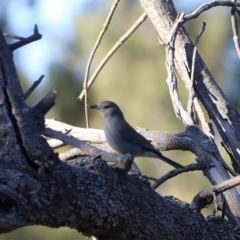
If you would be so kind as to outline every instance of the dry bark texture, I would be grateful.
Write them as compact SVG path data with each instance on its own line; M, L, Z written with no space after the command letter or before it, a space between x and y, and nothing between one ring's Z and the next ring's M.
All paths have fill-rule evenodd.
M228 220L213 216L206 219L201 215L200 211L207 203L208 195L200 194L200 198L196 198L191 205L171 197L162 197L153 190L148 180L138 172L136 168L128 173L128 168L132 161L131 157L124 157L117 154L106 153L106 145L102 132L94 130L72 129L72 136L62 134L66 129L64 125L50 120L46 121L47 127L60 131L56 132L45 128L44 114L54 105L56 90L51 91L33 108L28 107L25 102L25 97L21 89L12 58L12 51L23 44L7 45L1 32L0 33L0 181L0 233L8 232L23 226L33 225L37 224L52 227L68 226L77 230L87 236L94 236L100 239L171 239L175 240L216 239L239 239L238 227L240 218L239 196L237 190L233 188L223 192L222 206L218 206L226 215ZM239 137L239 115L228 102L210 74L199 55L197 55L195 67L194 88L198 98L206 109L220 132L225 145L231 154L235 164L235 171L239 173L239 155L237 150ZM197 156L198 163L205 175L213 185L230 179L223 161L213 140L199 129L198 125L186 125L186 131L181 133L165 133L140 131L143 135L152 140L156 147L160 149L179 149L191 151ZM139 0L156 29L162 41L168 44L172 27L177 17L177 13L172 2L163 0ZM190 86L190 74L193 46L182 26L176 36L175 49L175 63L182 80L186 82L186 86ZM59 146L64 143L81 149L81 153L90 156L80 157L68 162L61 161L50 146ZM78 138L98 144L99 149L74 138L75 134ZM48 136L54 136L63 142L53 140L48 143L41 134ZM32 38L27 39L28 43L40 37L36 27ZM117 166L108 166L106 161L117 161ZM171 175L178 174L177 170Z

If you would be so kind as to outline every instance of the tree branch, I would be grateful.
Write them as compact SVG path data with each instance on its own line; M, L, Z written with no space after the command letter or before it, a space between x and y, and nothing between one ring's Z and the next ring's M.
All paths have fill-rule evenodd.
M200 54L196 54L194 86L196 93L196 95L203 105L214 122L226 146L234 155L236 163L240 162L240 156L238 150L240 135L240 117L236 110L230 105L222 91L216 83L199 55ZM156 0L140 0L141 4L158 33L163 43L168 44L171 37L172 28L177 17L177 12L172 1ZM184 82L187 88L191 85L190 72L194 46L186 33L185 29L182 26L177 33L174 48L174 59L178 74ZM213 155L207 160L210 165L215 166L215 167L203 172L213 185L218 184L230 178L223 168L223 161L221 158L219 152ZM226 206L233 215L229 217L234 221L238 223L240 222L240 199L236 189L231 193L232 189L223 193L226 201ZM184 20L199 16L200 13L215 5L223 6L240 6L231 2L219 1L215 1L198 9L190 15L185 16ZM202 158L197 155L200 163L204 165L206 163L206 159ZM220 161L218 163L212 160L216 157ZM238 171L236 166L234 170Z
M26 38L21 38L20 41L14 43L9 45L10 52L11 51L13 51L21 47L33 42L41 39L42 37L42 35L38 32L38 28L37 25L35 25L34 30L34 34Z
M202 191L194 197L194 198L191 204L193 208L199 211L207 205L211 203L213 199L213 195L216 194L216 195L234 187L240 184L240 176L238 176L223 182L217 185L215 185L209 188Z
M200 164L191 164L187 166L184 166L184 169L175 169L169 172L160 178L156 180L154 184L152 185L152 189L156 189L158 187L162 184L169 179L170 179L182 173L191 171L202 170L204 169L204 167L199 165Z
M31 87L30 87L24 95L25 101L37 87L41 82L44 77L44 75L41 75L39 79L35 81Z

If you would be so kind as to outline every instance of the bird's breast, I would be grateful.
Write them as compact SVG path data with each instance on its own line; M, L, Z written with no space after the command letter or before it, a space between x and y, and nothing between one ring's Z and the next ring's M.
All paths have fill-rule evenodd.
M112 122L107 121L105 122L104 123L104 131L106 139L108 143L113 149L119 153L124 154L130 153L131 155L136 156L142 155L141 150L137 145L130 141L124 136L124 132L120 132L125 130L121 128L122 122L118 121L110 121Z
M114 122L115 123L104 122L104 131L106 139L109 145L115 150L120 153L125 154L124 149L122 149L122 139L119 131L118 130L118 123Z

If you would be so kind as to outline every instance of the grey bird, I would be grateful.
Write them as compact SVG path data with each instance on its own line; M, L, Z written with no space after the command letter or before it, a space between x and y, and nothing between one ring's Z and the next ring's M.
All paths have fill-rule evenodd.
M171 165L176 168L184 168L183 166L175 162L161 154L158 150L156 150L150 142L127 123L122 112L118 106L118 105L113 102L109 101L104 101L98 104L90 106L90 108L98 110L102 116L104 121L104 131L106 139L109 145L120 154L125 154L129 153L135 157L147 157L158 158Z

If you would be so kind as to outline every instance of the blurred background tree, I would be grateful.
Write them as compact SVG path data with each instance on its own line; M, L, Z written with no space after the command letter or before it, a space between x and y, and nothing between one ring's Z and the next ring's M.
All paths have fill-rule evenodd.
M58 92L56 104L46 117L50 118L54 117L61 121L80 127L85 127L83 102L76 101L82 87L82 82L84 78L86 64L90 53L113 1L109 0L72 0L68 1L60 0L1 0L0 5L0 18L1 28L6 32L25 37L32 34L34 24L38 24L39 30L44 38L14 52L14 59L23 88L25 92L40 75L45 74L43 82L27 101L31 107L38 102L53 86ZM183 131L184 127L174 114L166 83L165 56L164 48L157 46L157 35L148 19L114 55L106 65L97 78L95 83L89 92L89 103L93 104L105 100L112 100L118 103L131 125L153 130L168 131ZM208 25L198 46L198 50L218 83L237 110L240 106L239 93L240 89L238 59L232 39L229 9L217 8L204 13L197 19L186 24L187 30L194 42L204 20ZM122 0L117 9L93 61L91 72L95 69L99 62L112 46L143 12L142 8L137 0L126 1ZM208 182L203 176L201 172L194 172L178 176L162 185L157 191L162 195L172 195L188 202L192 200L193 196L201 190L209 186ZM7 234L0 235L0 240L31 239L39 240L48 239L82 239L77 231L63 228L57 230L43 227L26 227ZM160 176L172 168L156 159L136 159L144 174L156 177ZM189 13L205 1L197 0L174 1L177 11ZM163 153L183 164L188 164L196 160L192 154L185 152L171 152ZM94 112L90 112L90 123L92 128L102 128L102 121L99 115ZM188 94L181 82L179 82L180 91L183 102L187 100ZM223 157L227 158L225 152L220 148ZM216 143L221 141L216 133Z

